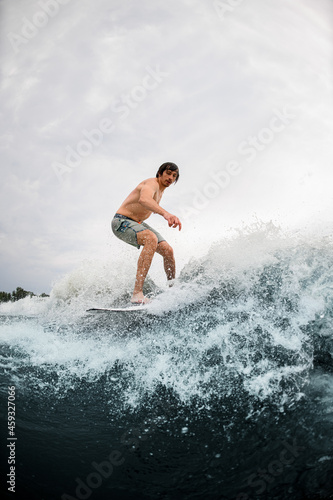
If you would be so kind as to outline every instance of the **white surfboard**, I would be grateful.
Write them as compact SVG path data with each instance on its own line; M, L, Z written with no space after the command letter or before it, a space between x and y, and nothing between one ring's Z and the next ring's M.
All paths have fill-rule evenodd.
M106 313L111 312L132 312L137 311L142 312L147 310L147 305L132 305L134 306L130 306L121 308L92 308L87 310L86 312Z

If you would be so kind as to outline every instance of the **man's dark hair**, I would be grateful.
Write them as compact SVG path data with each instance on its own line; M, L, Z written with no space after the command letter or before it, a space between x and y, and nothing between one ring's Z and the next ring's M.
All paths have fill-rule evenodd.
M175 183L178 181L179 177L179 170L178 166L174 163L170 162L165 162L167 163L163 163L159 168L159 169L156 174L156 178L157 178L162 175L165 170L177 171L177 176L175 182Z

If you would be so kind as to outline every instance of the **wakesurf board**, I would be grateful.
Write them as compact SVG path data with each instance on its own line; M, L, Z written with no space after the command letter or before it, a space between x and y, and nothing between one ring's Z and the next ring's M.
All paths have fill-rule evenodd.
M126 307L103 308L92 308L87 310L86 312L99 313L117 313L138 312L142 312L147 311L147 305L140 304L138 305L133 305Z

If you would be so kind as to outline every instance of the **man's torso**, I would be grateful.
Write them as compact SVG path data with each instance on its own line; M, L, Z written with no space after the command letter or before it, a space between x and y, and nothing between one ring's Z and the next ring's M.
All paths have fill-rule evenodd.
M125 200L117 211L117 213L121 214L139 222L146 220L152 213L152 211L144 208L139 202L140 194L142 187L147 184L154 187L155 191L153 197L154 200L159 204L162 197L162 192L160 191L158 183L156 178L151 178L143 181L131 192Z

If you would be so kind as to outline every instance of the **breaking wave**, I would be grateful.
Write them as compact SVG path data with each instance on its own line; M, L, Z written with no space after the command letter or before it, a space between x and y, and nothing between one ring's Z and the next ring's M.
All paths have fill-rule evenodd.
M138 408L162 394L175 399L179 404L208 409L231 399L234 405L247 405L249 412L258 411L266 405L273 405L280 411L301 399L312 369L317 363L325 370L332 371L332 351L333 247L330 238L314 239L284 234L271 223L244 230L214 244L203 258L190 260L182 270L176 284L170 289L157 287L151 280L147 281L146 292L156 296L146 313L92 315L85 312L89 307L118 305L129 300L134 269L129 262L119 275L117 265L87 262L54 285L50 299L27 298L15 303L1 305L0 339L2 344L1 365L4 370L10 370L18 386L23 390L55 395L60 398L77 387L99 383L114 402L115 394L120 408Z

